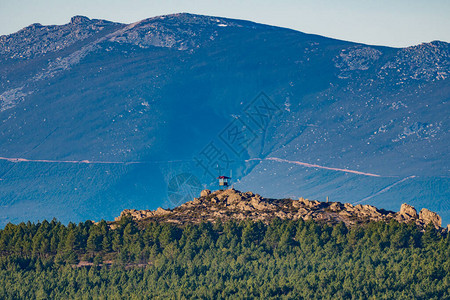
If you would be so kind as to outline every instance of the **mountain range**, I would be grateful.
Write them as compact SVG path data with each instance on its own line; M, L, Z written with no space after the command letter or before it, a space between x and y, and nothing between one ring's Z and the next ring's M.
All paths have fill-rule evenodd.
M447 42L435 41L405 48L396 48L359 44L246 21L182 13L151 18L131 24L123 24L75 15L68 24L47 26L33 24L13 34L0 36L0 224L56 217L63 222L110 219L128 207L140 210L174 207L193 199L205 188L216 189L216 176L231 176L233 185L241 190L250 190L269 198L304 198L372 205L395 212L404 201L419 209L426 207L440 214L444 225L450 222L449 136L450 48Z

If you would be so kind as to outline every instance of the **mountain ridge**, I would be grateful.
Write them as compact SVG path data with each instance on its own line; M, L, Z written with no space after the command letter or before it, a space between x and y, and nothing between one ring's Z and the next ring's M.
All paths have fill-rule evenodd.
M312 220L333 225L341 222L348 226L362 225L371 222L387 222L394 220L400 223L413 223L424 230L430 224L437 229L443 230L441 216L424 208L418 214L415 208L405 203L402 204L399 212L388 211L369 205L363 205L359 204L355 206L349 203L331 202L323 202L301 198L297 199L267 199L251 192L241 192L232 188L225 190L219 190L212 192L208 190L203 190L200 196L177 207L167 210L160 207L154 211L148 210L125 209L119 216L115 218L115 222L119 222L124 218L129 217L144 224L153 221L180 225L195 224L206 222L226 222L232 220L244 220L261 221L268 224L275 218L279 218L283 220L296 220L301 219L305 221ZM112 229L117 225L111 222ZM450 229L450 223L445 229Z
M438 211L444 218L450 221L448 147L449 43L435 42L404 48L373 46L343 41L253 22L187 14L177 14L146 19L128 25L76 16L66 25L32 26L20 34L29 32L30 36L0 36L0 156L6 158L22 158L30 161L0 160L0 204L8 216L0 223L46 217L50 211L61 220L87 219L100 213L106 219L116 215L126 207L142 208L173 207L206 187L213 188L216 176L207 176L197 161L208 145L213 145L230 159L221 168L234 171L237 189L254 191L267 197L303 195L312 199L324 199L326 195L337 201L370 203L388 209L395 209L404 202ZM229 147L238 145L224 143L224 132L238 121L252 129L248 145L235 150ZM256 123L251 106L259 101L273 103L276 114L267 116L264 123ZM171 183L183 178L189 173L198 179L186 188ZM382 175L374 179L331 169L346 169ZM305 167L306 164L324 166L330 169ZM125 164L134 160L142 164ZM102 162L118 162L123 164L106 164ZM241 27L231 24L249 24Z

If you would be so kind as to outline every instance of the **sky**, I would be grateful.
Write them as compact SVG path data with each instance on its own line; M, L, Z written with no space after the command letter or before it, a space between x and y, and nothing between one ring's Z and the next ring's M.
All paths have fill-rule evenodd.
M128 0L0 0L0 35L10 34L33 23L39 23L46 25L68 23L73 15L83 15L88 17L126 23L131 23L147 18L160 15L183 12L249 20L266 24L295 29L303 32L317 34L329 37L375 45L402 47L438 40L450 42L450 0L302 0L228 0L224 1L208 0Z

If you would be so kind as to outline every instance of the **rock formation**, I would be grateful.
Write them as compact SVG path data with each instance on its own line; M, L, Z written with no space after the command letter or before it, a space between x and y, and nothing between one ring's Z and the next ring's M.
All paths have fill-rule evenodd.
M424 208L420 211L419 216L419 221L423 222L426 226L427 225L430 223L432 223L436 228L440 228L442 223L442 220L440 216L436 213L429 210L425 208Z
M115 221L120 221L121 218L128 215L137 220L145 219L150 217L161 216L165 215L170 213L171 212L160 207L158 209L154 211L148 210L125 209L126 210L122 211L119 217L115 218Z
M206 197L211 194L211 191L207 189L206 189L202 191L201 190L201 195L199 196L203 197Z
M412 206L405 203L404 202L401 206L400 210L399 215L405 218L406 219L417 219L418 217L418 215L416 209Z
M137 220L161 221L180 224L189 223L198 223L206 221L214 222L219 219L223 221L234 219L240 220L244 219L259 220L267 223L274 218L298 220L299 219L308 220L312 219L333 224L334 223L343 222L349 225L363 224L372 221L383 221L387 222L393 219L405 223L414 223L423 228L431 222L438 229L441 225L441 219L439 215L426 209L422 209L419 215L414 207L403 203L398 213L379 209L370 205L354 205L347 203L343 204L339 202L322 202L301 198L297 200L287 199L267 199L251 192L244 193L233 189L214 191L203 190L199 197L171 210L165 210L159 207L156 211L128 209L123 211L116 221L120 220L123 216L128 215Z

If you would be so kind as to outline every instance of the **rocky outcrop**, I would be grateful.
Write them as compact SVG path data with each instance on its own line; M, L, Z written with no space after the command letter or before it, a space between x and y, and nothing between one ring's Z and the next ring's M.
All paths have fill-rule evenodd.
M430 223L432 223L436 228L440 228L442 223L442 220L440 216L436 213L429 210L425 208L424 208L420 211L419 216L419 221L423 222L426 226L427 225Z
M400 210L399 215L406 219L417 219L418 217L418 215L416 209L412 206L405 203L404 202L401 206Z
M170 213L171 212L160 207L158 209L154 211L148 210L125 209L126 210L122 211L119 217L115 218L115 221L120 221L123 217L127 216L131 216L133 219L138 220L146 219L152 217L158 216L162 216Z
M201 195L199 196L203 197L206 197L210 195L211 193L211 191L207 189L201 191Z
M0 60L17 59L27 59L32 58L50 53L59 52L77 43L81 43L84 41L89 41L93 38L100 38L104 36L112 30L122 28L127 25L102 20L92 19L82 16L73 16L69 24L61 25L52 25L46 26L36 23L24 28L14 34L0 36Z
M124 210L116 220L120 220L123 216L128 215L137 220L150 220L167 222L179 224L221 220L238 219L236 220L251 219L257 221L269 222L272 218L314 220L330 223L344 222L349 225L363 224L372 221L388 221L394 219L400 222L408 223L412 222L423 228L430 222L438 228L441 224L441 219L437 214L423 208L419 215L414 207L403 203L399 212L385 211L370 205L353 205L348 203L332 202L322 202L301 198L297 200L287 199L268 199L251 192L244 193L233 189L212 192L204 189L199 197L171 210L166 210L159 208L155 211L144 210L140 211L132 209Z
M449 47L448 43L438 41L434 41L429 43L422 43L422 44L405 48L399 49L395 57L384 64L379 72L378 78L385 78L393 75L403 81L412 80L421 80L425 81L444 80L450 76L450 64L448 60L449 54Z
M395 216L395 219L400 222L410 223L414 223L419 226L424 228L430 223L436 227L434 228L441 229L442 221L441 217L436 213L429 210L425 208L422 209L418 215L416 210L413 206L403 203L400 210Z
M339 56L334 59L336 67L342 71L367 70L379 59L382 54L381 51L371 47L365 46L355 46L347 49L343 49L339 55Z

